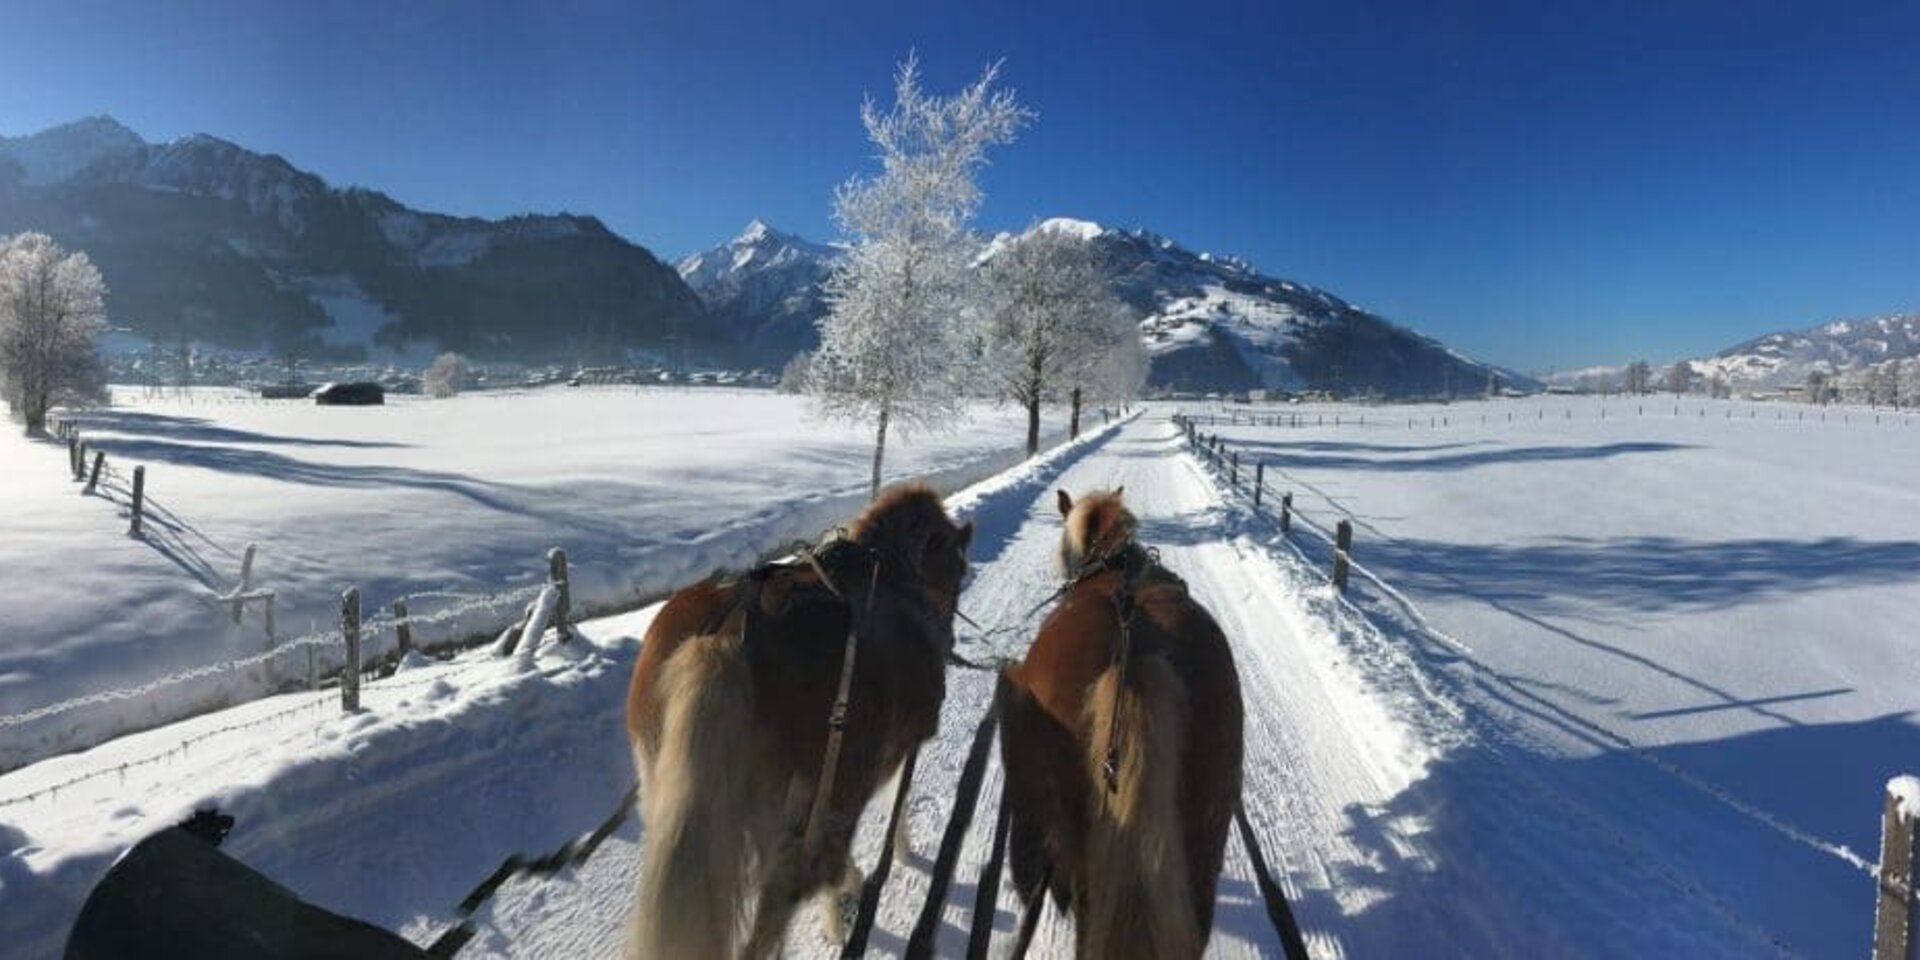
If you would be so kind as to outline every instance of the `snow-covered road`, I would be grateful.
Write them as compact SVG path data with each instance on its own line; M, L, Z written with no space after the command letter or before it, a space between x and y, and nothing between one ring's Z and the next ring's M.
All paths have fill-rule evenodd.
M1052 556L1061 529L1052 490L1124 487L1145 539L1215 614L1234 644L1247 706L1246 807L1317 956L1611 956L1623 953L1748 956L1778 952L1767 936L1697 890L1630 825L1615 821L1529 772L1534 764L1507 756L1512 747L1479 735L1469 709L1427 684L1418 665L1388 645L1291 557L1264 542L1182 447L1166 419L1144 417L1056 474L980 504L955 503L979 524L974 574L962 608L987 627L1012 624L1055 589ZM630 819L592 862L554 882L509 883L482 917L483 933L467 950L479 956L613 956L639 853L638 827ZM990 676L958 670L952 677L940 735L922 754L911 801L914 853L886 884L871 946L877 954L897 954L912 928L929 888L932 854L949 815L973 730L991 700ZM1210 957L1280 955L1238 837L1230 841ZM1002 774L992 762L944 911L938 955L963 956L978 874L987 855ZM812 912L804 912L789 939L788 956L833 956ZM1071 926L1048 910L1032 955L1071 956ZM1027 623L984 645L961 640L967 656L1018 655L1032 634ZM875 802L857 844L861 864L879 857L886 802ZM1014 895L1002 886L994 956L1007 949L1020 911Z
M1316 957L1533 957L1847 955L1858 951L1844 929L1816 942L1781 935L1795 921L1764 888L1799 877L1801 897L1850 896L1866 886L1846 867L1757 831L1723 806L1620 751L1578 754L1550 732L1562 722L1484 664L1415 639L1336 596L1320 572L1189 453L1164 415L1152 412L1107 435L1067 446L952 496L949 506L978 525L964 609L988 634L962 629L962 653L977 660L1021 655L1035 624L1022 618L1057 588L1053 559L1061 526L1053 492L1124 486L1144 539L1218 618L1233 644L1247 708L1245 806ZM128 842L208 802L240 821L227 849L317 903L429 942L450 924L452 906L510 852L536 856L596 826L631 780L618 706L650 609L581 624L586 646L560 645L529 671L479 652L368 686L366 712L342 717L310 693L265 701L112 742L0 778L0 911L0 941L21 945L22 957L53 956L85 891ZM630 815L590 860L549 877L510 879L473 917L478 931L460 957L616 957L640 851L642 826ZM885 884L870 947L873 956L899 955L920 913L975 727L991 701L990 674L954 670L938 736L921 754L909 805L914 850ZM1279 956L1246 852L1230 838L1210 956ZM939 956L962 956L1001 788L998 760L991 760L936 934ZM810 907L790 932L787 957L835 956ZM875 801L857 840L856 861L869 867L879 858L887 802ZM1071 926L1048 910L1031 955L1071 956ZM1003 884L995 918L997 957L1010 945L1020 906ZM29 798L91 770L97 776ZM191 751L167 748L191 734Z

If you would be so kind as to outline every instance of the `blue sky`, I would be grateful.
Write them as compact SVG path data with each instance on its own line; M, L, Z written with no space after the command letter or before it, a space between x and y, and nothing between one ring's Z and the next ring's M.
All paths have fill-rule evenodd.
M785 2L476 3L400 0L299 5L217 0L163 3L72 1L11 6L0 34L0 133L17 134L105 111L153 140L203 131L276 153L337 183L375 187L419 208L480 215L559 210L590 213L666 258L721 242L755 217L815 238L831 237L831 189L872 162L856 114L863 94L886 94L894 62L915 48L935 89L958 87L994 58L1040 120L984 173L983 229L1015 228L1053 214L1152 228L1195 248L1242 255L1268 272L1316 284L1476 355L1529 370L1707 352L1768 330L1920 306L1920 4L1909 2L1269 2L1256 4L852 3L810 10Z

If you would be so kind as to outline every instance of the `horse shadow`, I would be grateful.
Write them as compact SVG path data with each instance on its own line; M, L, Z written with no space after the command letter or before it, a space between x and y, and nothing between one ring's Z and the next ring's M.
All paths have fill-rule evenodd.
M1295 909L1308 936L1335 939L1347 956L1551 954L1557 956L1853 956L1871 941L1875 887L1858 869L1745 816L1714 794L1737 798L1801 829L1865 855L1877 850L1883 784L1920 756L1920 726L1908 712L1857 721L1776 728L1714 740L1647 748L1646 758L1615 748L1576 758L1485 745L1459 748L1432 763L1420 778L1382 805L1347 805L1339 844L1351 848L1321 875L1301 876ZM1686 771L1704 784L1698 788L1662 771L1656 763Z
M1521 544L1472 544L1404 538L1360 545L1355 558L1393 574L1391 579L1402 589L1462 594L1505 607L1524 605L1534 614L1575 612L1596 605L1634 612L1724 609L1775 596L1869 583L1920 580L1920 541L1878 541L1836 536L1802 540L1779 538L1703 541L1657 536L1609 538L1568 537Z

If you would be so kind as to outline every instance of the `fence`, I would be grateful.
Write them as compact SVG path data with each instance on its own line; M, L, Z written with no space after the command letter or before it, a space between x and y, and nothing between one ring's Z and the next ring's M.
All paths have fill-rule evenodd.
M1916 914L1920 909L1915 866L1915 823L1920 820L1920 778L1900 777L1887 784L1882 823L1882 848L1878 864L1869 863L1842 845L1805 831L1650 753L1628 737L1587 720L1583 725L1685 784L1793 842L1844 861L1871 876L1877 885L1873 960L1915 960ZM1346 592L1350 573L1357 572L1407 610L1421 629L1461 653L1472 654L1466 645L1432 626L1412 601L1386 581L1353 561L1352 521L1341 517L1331 529L1299 513L1290 491L1278 491L1279 512L1273 515L1283 536L1289 534L1296 519L1333 550L1328 579L1339 592ZM1233 492L1243 490L1241 454L1217 434L1199 432L1200 419L1176 413L1172 420L1192 451L1209 464ZM1266 459L1252 460L1252 478L1248 489L1254 511L1260 513L1272 490L1266 486ZM1248 416L1247 425L1267 425ZM1274 426L1289 426L1289 422L1276 418ZM1511 682L1495 675L1493 679L1511 687Z
M1535 403L1532 411L1525 410L1523 401L1489 401L1489 406L1497 404L1500 409L1482 409L1475 415L1472 402L1439 405L1439 412L1410 413L1374 407L1372 415L1343 411L1309 410L1270 412L1221 405L1209 411L1181 416L1199 427L1242 426L1298 428L1334 426L1396 428L1404 421L1404 428L1450 429L1457 418L1461 425L1479 424L1622 419L1664 415L1673 420L1713 420L1784 423L1911 427L1917 418L1912 407L1817 406L1765 401L1700 400L1619 402L1618 408L1583 396L1581 405L1591 409L1576 410L1574 406L1551 407Z

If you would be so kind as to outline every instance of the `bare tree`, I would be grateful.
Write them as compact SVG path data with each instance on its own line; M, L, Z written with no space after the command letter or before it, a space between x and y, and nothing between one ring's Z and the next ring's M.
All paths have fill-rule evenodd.
M808 383L818 411L832 418L874 423L875 433L871 488L878 492L888 431L893 426L935 428L952 426L963 410L967 351L961 315L974 278L969 268L975 247L968 229L982 196L975 179L990 146L1010 142L1033 115L1008 91L994 90L999 66L989 66L975 82L951 97L930 96L921 90L917 61L911 55L896 72L894 106L884 111L869 98L860 115L882 163L882 172L870 178L854 177L835 193L835 218L852 242L846 258L824 285L829 311L820 322L821 343L812 364Z
M1023 406L1028 414L1027 454L1038 453L1041 403L1070 396L1072 431L1077 436L1080 406L1088 383L1095 379L1102 357L1126 338L1139 338L1129 322L1116 325L1115 318L1126 318L1126 307L1112 294L1110 278L1097 249L1084 239L1042 226L1000 247L986 264L989 294L983 353L986 373L999 393Z
M467 376L468 366L466 358L455 352L444 352L437 357L422 376L422 385L429 395L436 398L451 398L459 393Z
M26 233L0 240L0 381L4 381L4 394L12 412L31 434L44 431L48 411L56 404L101 402L106 398L105 369L93 340L105 327L106 285L85 253L67 253L45 234Z

